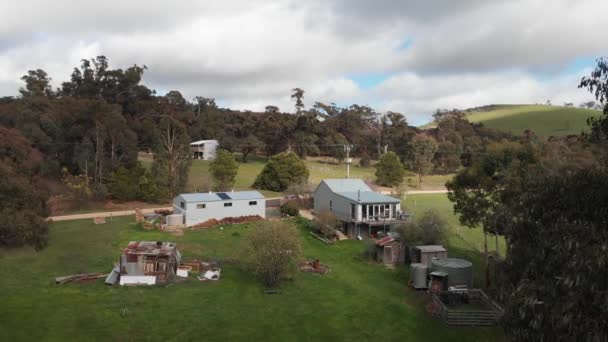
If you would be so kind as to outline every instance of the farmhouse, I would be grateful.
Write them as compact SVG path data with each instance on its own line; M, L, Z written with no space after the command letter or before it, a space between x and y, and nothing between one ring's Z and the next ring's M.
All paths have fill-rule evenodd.
M264 196L260 193L256 191L238 191L236 192L224 192L192 193L180 194L174 198L173 203L174 213L183 216L183 224L187 226L192 226L213 219L219 220L230 217L254 216L255 215L265 218L266 205Z
M194 159L210 160L214 160L216 156L216 152L219 144L217 140L202 140L196 141L191 143L191 150Z
M335 214L338 220L342 222L343 228L350 237L375 237L379 231L385 232L393 225L404 218L400 206L400 200L374 191L360 179L327 179L322 181L313 193L314 201L313 207L315 212L329 211Z
M151 285L168 282L175 278L177 267L182 257L173 242L135 241L131 241L121 254L119 267L120 271L120 285L141 284Z

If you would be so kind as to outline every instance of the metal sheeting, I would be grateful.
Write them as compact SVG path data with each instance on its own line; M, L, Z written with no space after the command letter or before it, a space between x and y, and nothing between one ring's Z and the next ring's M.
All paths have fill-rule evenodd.
M452 258L447 258L443 259L431 259L431 272L443 272L448 274L448 286L465 285L469 288L473 288L473 274L472 263L468 260Z
M414 263L410 265L410 279L414 288L418 289L427 288L427 273L428 267L424 264L418 263Z

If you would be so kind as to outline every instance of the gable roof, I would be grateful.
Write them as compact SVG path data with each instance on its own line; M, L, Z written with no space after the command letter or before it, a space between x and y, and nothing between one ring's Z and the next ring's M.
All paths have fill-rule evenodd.
M263 199L265 198L262 194L257 191L238 191L236 192L222 192L192 193L181 194L177 196L180 197L187 203L198 202L227 201L234 200L246 200Z
M320 183L325 183L333 193L334 193L355 202L362 203L400 203L399 199L382 194L374 191L364 182L360 179L325 179Z
M198 145L207 143L211 143L218 144L218 141L216 140L201 140L197 141L191 142L191 145Z
M336 193L347 192L368 191L372 191L372 189L360 179L326 179L321 182L324 183L329 187L331 191Z

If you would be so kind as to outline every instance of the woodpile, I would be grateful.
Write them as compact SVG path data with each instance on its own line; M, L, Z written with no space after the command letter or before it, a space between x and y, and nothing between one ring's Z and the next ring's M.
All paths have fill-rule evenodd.
M316 260L305 261L300 264L299 269L304 272L323 274L328 273L330 270L329 266L321 264L319 260L315 259Z
M140 223L144 222L144 217L143 213L141 209L137 208L136 210L135 208L135 219L136 223Z
M106 273L85 273L81 274L77 274L57 277L55 279L56 284L64 284L66 283L75 281L76 282L81 282L103 278L107 277L109 275Z
M263 220L262 216L256 215L248 215L250 216L232 217L228 217L220 220L212 219L206 221L195 225L191 226L191 228L209 228L217 225L224 224L237 224L258 221Z

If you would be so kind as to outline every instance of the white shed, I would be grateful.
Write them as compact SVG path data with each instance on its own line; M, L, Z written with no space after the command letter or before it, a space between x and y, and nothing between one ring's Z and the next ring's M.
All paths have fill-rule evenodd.
M191 143L191 149L194 159L211 160L215 160L216 156L217 149L219 144L217 140L200 140Z
M236 192L222 192L194 193L180 194L174 198L173 203L174 213L183 215L183 221L186 226L192 226L213 219L219 220L229 217L234 217L251 216L256 215L265 218L265 208L266 210L265 197L257 191L238 191Z

